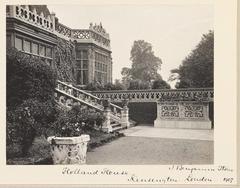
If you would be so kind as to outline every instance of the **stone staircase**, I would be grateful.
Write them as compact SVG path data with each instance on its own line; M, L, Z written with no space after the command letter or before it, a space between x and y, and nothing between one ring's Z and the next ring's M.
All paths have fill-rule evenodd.
M77 89L79 88L74 87L70 84L64 83L66 82L57 81L57 86L55 89L55 100L62 106L66 107L70 109L73 105L79 105L83 107L89 108L95 111L102 112L103 112L106 118L106 120L103 125L102 130L106 132L111 132L118 131L125 128L129 127L128 111L128 107L126 105L122 108L112 103L108 100L103 100L83 90Z

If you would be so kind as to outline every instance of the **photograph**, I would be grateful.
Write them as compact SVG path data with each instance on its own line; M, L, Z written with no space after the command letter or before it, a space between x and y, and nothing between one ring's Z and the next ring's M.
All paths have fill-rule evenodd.
M91 0L33 1L10 0L0 4L2 45L1 52L1 110L0 117L2 124L0 131L0 185L43 185L47 187L51 185L88 187L95 186L120 186L124 187L139 186L178 186L203 185L235 186L238 182L239 152L238 104L237 81L239 68L237 63L239 54L237 44L238 31L237 6L240 6L237 0L152 0L148 1L124 0Z
M214 164L214 32L213 5L184 5L134 6L128 5L94 6L69 5L6 5L6 35L7 109L6 113L7 121L7 139L6 146L7 164L12 165L62 164L137 165L157 164L161 165L170 164Z

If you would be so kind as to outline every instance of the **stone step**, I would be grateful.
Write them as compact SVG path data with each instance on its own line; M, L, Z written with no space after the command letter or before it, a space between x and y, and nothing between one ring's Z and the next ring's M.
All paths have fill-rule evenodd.
M113 123L111 124L112 128L121 127L121 124L119 123Z
M112 124L111 124L113 132L119 131L123 129L124 128L120 125L122 124L116 123Z

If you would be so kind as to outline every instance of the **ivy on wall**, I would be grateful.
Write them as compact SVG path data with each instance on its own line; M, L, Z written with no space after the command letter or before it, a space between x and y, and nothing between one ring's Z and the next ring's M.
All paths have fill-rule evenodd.
M76 61L75 46L73 42L71 41L69 41L59 38L57 40L57 46L55 52L55 67L56 65L58 79L62 81L75 83L76 81L76 73L75 75L76 67Z

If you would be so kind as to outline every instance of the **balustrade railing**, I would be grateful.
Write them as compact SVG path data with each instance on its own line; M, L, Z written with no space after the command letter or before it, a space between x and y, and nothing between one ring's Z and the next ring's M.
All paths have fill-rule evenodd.
M34 8L32 12L31 10L30 12L29 7L27 4L25 7L18 5L15 6L10 6L12 7L8 10L10 11L12 11L7 14L7 16L14 17L23 21L31 24L41 28L49 31L52 32L54 31L54 23L52 20L50 15L44 15L42 11L41 14L37 14L36 8L35 10Z
M192 88L188 89L175 89L153 90L130 90L108 91L95 91L91 93L101 99L106 99L108 98L115 102L119 102L125 99L129 99L130 102L141 102L155 101L153 102L160 101L206 101L210 102L213 101L214 93L213 88Z
M55 14L46 15L45 16L43 12L39 13L38 14L35 8L31 11L28 5L9 5L7 9L7 14L6 12L7 17L13 17L18 19L24 22L35 26L57 35L65 39L80 40L87 40L91 39L91 42L95 43L100 46L109 50L110 48L110 44L109 35L102 27L98 26L90 26L89 29L72 29L56 21L56 19Z
M104 36L103 36L95 31L94 30L80 29L73 29L71 30L72 34L72 38L75 39L87 40L92 39L92 40L100 45L107 46L105 47L110 47L110 40Z
M57 25L56 23L56 28L55 28L58 33L65 36L66 37L70 38L71 36L71 34L72 30L66 26L60 23L58 23Z
M73 29L72 32L72 37L75 39L90 39L91 38L91 34L89 30L82 30L84 29L81 30L77 29Z
M103 111L104 109L104 107L103 100L93 95L82 90L76 88L71 85L65 83L58 80L56 89L59 93L60 92L63 94L68 95L75 98L79 100L87 105L89 105L95 109ZM112 103L109 103L109 108L112 114L113 115L118 117L119 119L121 116L121 114L122 108Z

